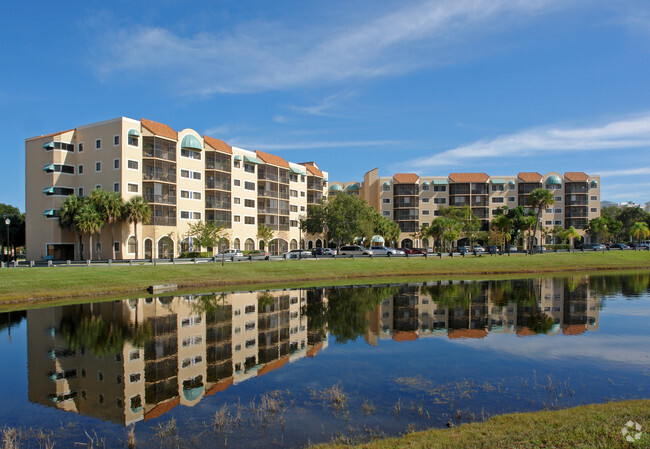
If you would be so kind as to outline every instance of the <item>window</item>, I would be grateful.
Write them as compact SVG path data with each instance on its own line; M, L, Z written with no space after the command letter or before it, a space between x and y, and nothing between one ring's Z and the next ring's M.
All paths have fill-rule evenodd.
M135 374L130 374L129 379L130 383L135 383L140 381L141 379L141 374L139 373L133 373Z
M234 204L238 205L241 204L241 198L237 197L233 197L233 204Z
M233 221L236 222L240 222L241 220L240 216L238 215L234 215L233 217Z
M255 206L255 200L249 199L245 199L244 202L244 206L247 207L254 208Z
M95 167L95 171L97 172L101 172L102 170L101 166L101 162L97 161L99 162L96 162Z
M119 146L120 144L120 137L119 135L115 135L113 138L114 144L114 146Z
M78 196L83 197L84 195L84 189L83 187L79 187L78 190Z
M509 183L508 185L508 189L510 190L514 190L515 189L515 185L514 183L512 184Z
M97 139L95 142L95 149L101 149L101 145L102 145L101 139Z
M119 170L120 168L120 159L114 159L113 163L114 167L114 170Z
M596 196L590 196L590 200L595 201L599 200L598 199L598 197Z
M545 225L552 225L553 223L553 221L551 220L546 220L545 223Z
M233 163L234 168L241 168L241 162L236 160Z
M246 315L247 314L254 313L255 311L255 306L253 305L249 305L247 306L246 306L244 311Z
M139 166L139 162L134 160L127 160L127 168L131 170L138 170Z
M180 197L183 198L190 198L190 192L186 190L181 190L180 193Z
M116 192L120 192L120 184L121 183L117 182L113 184L113 191Z
M500 185L492 185L492 192L503 191L504 191L504 186L499 184Z
M446 198L434 198L434 204L446 204Z
M290 174L290 181L293 182L297 182L298 180L298 178L296 174Z
M256 326L255 322L254 321L250 321L250 322L245 323L245 330L247 331L254 330Z
M81 175L84 173L84 167L83 165L79 165L78 168L77 172L80 176Z
M434 185L434 192L446 192L447 188L447 186L445 185Z
M504 198L502 197L492 197L491 200L492 203L502 203L504 202Z
M301 191L300 193L301 197L305 197L306 196L305 191Z
M84 151L84 145L83 143L79 143L78 146L78 152L80 153Z
M295 205L290 205L290 212L298 212L298 207Z
M425 184L421 186L421 190L425 191L429 191L430 190L430 186L427 184Z
M195 180L201 180L201 173L199 172L192 172L192 178Z
M138 193L139 189L139 188L138 184L128 183L127 186L127 191L131 193Z
M562 197L561 196L557 196L554 198L555 202L560 202L562 201Z
M251 173L255 173L255 166L252 164L245 163L244 166L245 173L246 172Z
M301 175L301 182L303 182L304 184L306 177L305 179L305 175Z
M306 210L305 207L306 206L300 206L300 211L303 212Z
M590 208L590 212L593 213L597 213L598 211L598 209L596 208Z
M387 204L389 204L391 202L390 198L384 198L383 200L382 198L382 203Z
M422 215L430 215L430 211L428 210L423 210L422 213Z
M290 196L293 197L298 197L298 191L296 190L290 190Z
M136 240L134 236L130 236L132 237L129 237L127 247L127 252L130 254L135 254L136 250Z
M103 382L104 380L104 376L103 371L98 371L98 381Z
M193 212L192 214L192 218L195 220L201 220L201 212Z
M183 219L189 219L190 217L190 212L188 211L181 211L180 214L180 218Z
M562 211L562 209L560 208L556 208L555 211L555 213L561 213Z
M390 216L390 211L382 211L382 215L386 216Z
M233 185L235 186L239 186L241 185L241 181L238 179L233 179Z
M544 211L547 213L553 213L553 209L552 208L548 208Z
M556 220L555 223L555 225L562 225L562 220Z
M138 137L136 136L128 135L127 141L128 145L133 146L138 146Z
M101 184L97 184L96 186L95 184L95 189L101 189L102 187L102 185Z
M245 346L247 348L254 346L255 346L256 342L256 340L254 339L250 339L246 341Z
M296 220L290 220L290 227L298 227L299 225L298 221ZM297 247L295 248L291 248L293 249L297 249Z
M246 190L250 190L254 191L255 189L255 183L246 181L244 187Z
M382 190L386 192L390 192L391 188L390 185L383 185L382 188Z
M255 223L255 217L247 216L245 216L245 220L244 223L248 225L254 225Z
M185 178L189 178L190 176L190 172L191 171L182 169L181 172L181 177Z
M514 197L508 197L508 202L515 202L516 198Z
M181 149L181 157L183 157L197 160L201 160L201 153L198 151L191 150L187 149Z
M428 203L430 202L430 198L421 198L421 202L424 203Z

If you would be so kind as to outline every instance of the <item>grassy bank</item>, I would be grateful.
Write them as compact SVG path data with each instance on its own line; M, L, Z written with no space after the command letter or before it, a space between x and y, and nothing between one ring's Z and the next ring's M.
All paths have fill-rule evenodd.
M370 449L407 448L411 449L422 448L432 449L441 448L453 449L468 448L516 448L520 449L533 448L650 448L650 399L620 402L585 406L564 410L502 415L490 419L482 423L465 424L452 429L438 429L408 434L400 438L390 438L352 447ZM631 444L625 440L620 429L630 420L642 425L642 438ZM330 449L351 447L343 444L315 445L319 449Z
M0 304L27 304L31 302L74 297L103 296L142 292L151 284L177 284L180 289L250 287L285 284L306 286L321 283L334 283L405 278L413 279L418 278L434 279L455 276L473 276L528 275L582 271L637 269L650 269L650 252L612 252L604 253L586 253L554 253L532 256L519 255L443 258L410 258L338 259L271 261L228 263L223 266L218 263L176 265L116 266L0 269Z

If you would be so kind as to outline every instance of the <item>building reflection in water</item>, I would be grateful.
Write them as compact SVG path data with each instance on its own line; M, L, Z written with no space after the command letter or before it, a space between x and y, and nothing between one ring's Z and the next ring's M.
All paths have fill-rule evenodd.
M513 333L522 336L544 333L574 335L598 328L598 295L590 290L588 279L548 279L483 282L446 282L375 287L328 288L159 297L65 306L27 311L29 401L125 425L158 417L178 405L193 406L202 399L251 378L265 374L303 357L313 357L327 346L330 334L341 342L362 336L373 346L383 339L410 341L426 337L483 338L490 332Z

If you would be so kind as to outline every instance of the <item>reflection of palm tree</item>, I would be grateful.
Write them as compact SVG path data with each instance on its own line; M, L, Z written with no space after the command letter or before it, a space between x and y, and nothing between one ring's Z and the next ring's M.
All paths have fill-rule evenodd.
M554 322L553 318L547 315L538 309L536 309L529 317L528 328L537 334L546 334L552 329Z

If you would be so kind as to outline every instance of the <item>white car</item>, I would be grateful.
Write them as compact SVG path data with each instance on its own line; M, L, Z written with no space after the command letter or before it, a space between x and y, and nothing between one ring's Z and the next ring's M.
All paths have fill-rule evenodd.
M304 250L296 249L294 250L290 250L290 251L283 254L283 258L286 259L291 259L304 258L309 257L310 259L312 255L311 252Z
M222 255L226 257L243 257L243 254L241 250L237 249L228 249L223 252Z
M472 251L475 252L485 252L485 250L482 246L478 245L473 245L472 247Z
M375 255L405 255L405 252L401 250L383 246L371 246L370 249Z
M338 253L341 255L373 255L374 253L373 251L358 245L347 245L340 247Z

